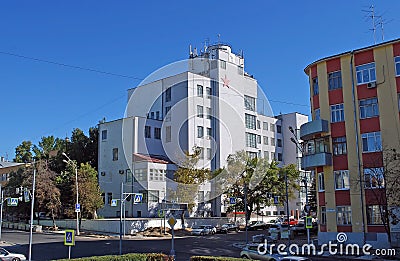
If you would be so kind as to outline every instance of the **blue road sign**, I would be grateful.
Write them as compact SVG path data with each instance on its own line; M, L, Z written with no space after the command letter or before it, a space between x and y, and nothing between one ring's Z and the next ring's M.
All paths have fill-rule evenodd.
M234 197L230 197L230 204L233 204L231 205L236 204L236 198Z
M274 204L278 205L279 203L279 197L278 196L274 196Z
M80 204L78 203L76 204L75 205L75 212L80 212Z
M111 202L111 207L116 207L117 205L117 199L112 199Z
M18 206L18 198L8 198L7 201L7 205L10 206Z
M143 198L143 194L139 193L135 193L137 194L134 194L134 199L133 203L136 204L137 204L141 203Z
M30 200L30 195L29 191L25 190L24 193L24 200L25 202L29 202Z
M65 230L64 245L68 246L72 246L75 245L74 230Z

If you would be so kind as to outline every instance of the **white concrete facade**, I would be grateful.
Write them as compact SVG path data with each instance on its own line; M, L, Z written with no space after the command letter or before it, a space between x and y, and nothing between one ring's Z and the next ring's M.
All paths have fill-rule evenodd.
M127 183L126 191L138 192L151 191L154 195L149 202L136 205L128 204L124 212L129 216L155 216L157 211L161 208L159 204L165 199L169 201L166 187L175 185L167 179L161 180L149 180L150 171L162 173L166 177L172 178L173 172L182 161L186 152L192 153L194 147L201 148L202 153L197 167L213 170L224 167L229 155L244 149L252 156L278 160L283 165L297 162L298 153L294 144L290 142L291 133L287 133L288 126L298 129L301 124L308 121L307 116L296 113L287 114L274 117L268 103L256 80L244 71L244 58L232 52L230 46L224 45L210 46L200 55L191 54L186 71L157 79L129 90L127 107L124 119L99 124L99 178L100 186L106 197L106 205L98 214L105 216L117 216L120 209L108 205L108 195L119 199L121 182ZM212 216L220 216L226 210L219 197L211 201L207 197L212 189L210 184L205 183L200 189L199 195L193 195L199 203L204 202L193 210L197 215ZM168 163L155 163L151 160L138 162L134 160L133 154L147 155L155 159L165 159ZM148 174L146 179L135 183L139 169ZM120 154L117 161L112 158L116 148ZM103 141L102 136L103 131L107 131L107 139ZM128 178L129 173L133 173L134 178Z

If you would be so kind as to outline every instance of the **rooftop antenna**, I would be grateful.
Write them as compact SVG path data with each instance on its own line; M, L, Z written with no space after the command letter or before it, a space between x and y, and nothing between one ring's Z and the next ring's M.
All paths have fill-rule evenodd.
M209 38L206 38L204 41L204 52L206 52L209 44Z
M220 36L222 35L219 34L217 35L218 39L218 47L220 44Z
M384 42L384 24L387 24L393 21L393 19L389 21L385 21L385 19L383 19L383 15L379 16L378 26L379 24L381 31L382 42L383 40Z
M189 48L189 54L191 58L193 55L192 49L192 45L190 43Z
M373 31L374 43L375 45L376 43L376 27L375 18L376 18L374 5L371 5L369 8L369 10L361 10L364 12L368 13L366 17L369 19L369 17L372 21L372 26L373 26L371 30Z

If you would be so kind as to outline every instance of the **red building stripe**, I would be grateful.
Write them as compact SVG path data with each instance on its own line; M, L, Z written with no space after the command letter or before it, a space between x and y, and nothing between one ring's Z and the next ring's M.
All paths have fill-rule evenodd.
M355 59L354 57L355 62L355 66L356 66L369 63L374 62L374 56L372 48L371 50L368 50L358 53L355 54Z
M329 100L329 104L331 105L336 104L343 103L343 94L342 89L335 89L337 90L332 90L328 92Z
M340 58L337 58L327 61L327 71L328 73L337 71L341 70L341 67Z
M350 194L350 190L338 190L334 192L336 193L335 194L336 206L347 206L351 205Z

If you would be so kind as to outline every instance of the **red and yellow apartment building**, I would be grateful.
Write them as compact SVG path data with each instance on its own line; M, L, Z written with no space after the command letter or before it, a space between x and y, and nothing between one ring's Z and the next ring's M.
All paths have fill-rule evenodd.
M385 175L390 154L393 150L400 151L400 123L399 116L400 74L400 38L391 41L323 58L308 65L304 70L309 78L312 115L312 121L301 126L300 137L304 142L302 164L304 169L313 171L317 181L319 232L318 238L320 244L336 239L338 232L345 232L349 243L368 243L376 247L389 245L389 239L382 217L389 199L385 186ZM392 241L396 241L400 236L400 229L393 227L391 234ZM399 168L398 163L389 168ZM399 175L391 178L400 178L400 170Z

